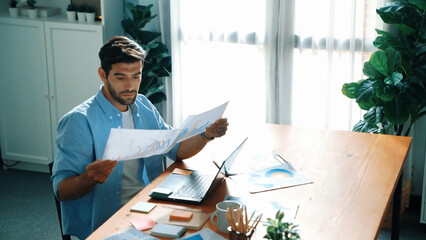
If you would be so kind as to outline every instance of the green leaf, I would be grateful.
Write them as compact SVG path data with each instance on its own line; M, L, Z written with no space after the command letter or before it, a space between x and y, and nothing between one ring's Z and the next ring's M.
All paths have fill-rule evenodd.
M360 120L357 124L355 124L352 130L352 131L359 132L368 132L372 127L368 122L364 120Z
M149 52L152 58L160 58L169 56L168 49L165 45L159 42L158 41L158 45L154 48L152 48Z
M388 84L384 84L386 83L381 81L376 81L373 86L375 93L376 97L386 102L392 100L395 96L397 92L397 88L393 85Z
M350 83L345 83L342 87L342 93L346 96L351 99L355 99L357 97L357 93L359 88L359 84L354 82Z
M357 96L356 101L360 107L361 109L366 110L375 105L373 101L374 96L375 94L373 86L375 82L376 81L370 80L366 80L361 83L361 85L357 92Z
M426 10L426 1L424 0L409 0L409 4L410 3L417 6L419 9Z
M385 52L387 59L388 69L388 73L395 72L397 72L400 68L402 59L401 54L392 47L388 47L385 51Z
M154 104L158 103L167 99L166 95L162 92L156 92L154 93L150 95L149 95L148 99Z
M403 36L417 35L417 34L416 30L406 25L400 24L396 24L396 25L401 32Z
M388 120L392 123L398 125L404 124L408 119L409 117L409 112L407 107L407 103L404 101L405 100L398 95L394 98L394 99L388 102L384 105L384 111Z
M392 81L395 86L397 84L403 80L403 75L401 73L397 72L393 72L391 76Z
M416 7L410 4L400 1L396 1L394 2L388 2L385 6L381 8L376 10L376 12L381 18L385 23L392 24L404 24L418 31L421 25L422 20L422 16Z
M364 63L363 71L364 75L365 75L372 79L383 79L385 75L382 74L373 67L370 62L369 63L368 61Z
M149 31L137 31L136 34L136 39L138 39L138 43L142 45L147 45L155 39L159 37L162 34L158 33Z
M382 75L387 76L390 72L388 68L387 57L384 51L375 51L371 56L369 61L371 65L374 69L382 74Z

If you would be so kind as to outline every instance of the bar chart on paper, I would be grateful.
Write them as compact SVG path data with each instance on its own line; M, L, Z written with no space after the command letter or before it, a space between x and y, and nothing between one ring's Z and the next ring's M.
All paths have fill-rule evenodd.
M189 138L202 132L213 123L222 116L227 106L229 101L228 101L224 103L215 108L203 113L195 115L191 115L187 117L187 118L183 124L180 136L178 142L184 141L185 140Z

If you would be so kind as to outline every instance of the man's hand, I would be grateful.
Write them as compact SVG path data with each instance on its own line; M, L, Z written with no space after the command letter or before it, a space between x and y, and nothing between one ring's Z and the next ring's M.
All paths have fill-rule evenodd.
M214 138L220 137L226 134L227 128L229 124L227 120L227 118L221 118L216 121L216 122L212 124L207 128L206 129L204 133L207 138L209 138L216 137Z
M72 200L77 199L82 197L92 190L98 183L103 183L107 181L107 179L117 164L117 161L105 160L99 160L99 159L86 166L86 172L80 175L66 178L61 182L59 184L57 192L58 198L63 201L66 200Z
M106 182L107 179L117 164L117 161L107 160L100 160L98 159L92 163L88 165L87 164L86 170L87 176L93 181L97 183L102 183Z

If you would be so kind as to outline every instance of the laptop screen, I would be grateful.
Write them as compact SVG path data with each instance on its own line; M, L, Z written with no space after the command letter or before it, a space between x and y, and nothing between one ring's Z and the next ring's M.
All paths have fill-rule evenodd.
M220 172L226 175L227 176L229 176L229 173L232 166L237 158L238 155L240 151L248 138L247 136L244 140L234 151L224 162L221 167Z

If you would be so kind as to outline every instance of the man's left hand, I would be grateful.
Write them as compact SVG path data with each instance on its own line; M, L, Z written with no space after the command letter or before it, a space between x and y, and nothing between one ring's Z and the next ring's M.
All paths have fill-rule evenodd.
M207 138L213 138L211 137L217 138L225 135L229 124L227 120L227 118L221 118L216 121L216 122L212 124L207 128L206 129L204 133L206 137Z

